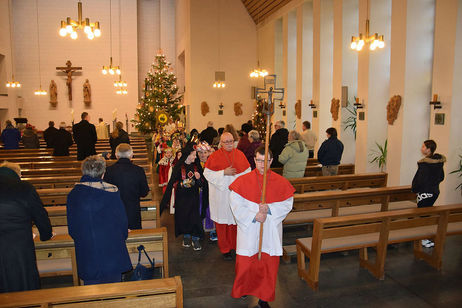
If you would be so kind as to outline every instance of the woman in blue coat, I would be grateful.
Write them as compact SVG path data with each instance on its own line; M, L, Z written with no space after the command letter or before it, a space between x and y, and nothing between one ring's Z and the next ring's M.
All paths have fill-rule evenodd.
M124 272L131 270L132 266L125 242L128 236L128 224L124 206L122 202L118 188L114 185L101 181L106 167L104 158L97 156L90 156L82 162L82 177L69 194L67 200L67 218L69 235L74 239L78 271L79 277L84 281L85 285L103 283L120 282Z

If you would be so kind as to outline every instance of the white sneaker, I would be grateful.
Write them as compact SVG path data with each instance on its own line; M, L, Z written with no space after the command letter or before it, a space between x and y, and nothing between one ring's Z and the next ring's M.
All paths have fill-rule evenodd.
M428 242L425 246L426 248L430 248L435 246L434 242L430 240L428 240Z
M421 240L421 245L425 247L427 246L430 241L431 240L425 239L423 240Z

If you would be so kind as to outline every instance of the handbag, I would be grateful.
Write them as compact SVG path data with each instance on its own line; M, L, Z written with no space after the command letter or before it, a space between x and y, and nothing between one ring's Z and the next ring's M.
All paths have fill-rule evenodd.
M129 273L124 280L125 281L134 281L147 280L154 279L155 271L155 266L154 259L151 260L151 259L147 253L144 246L140 244L137 248L139 252L138 258L138 262L135 268L131 271ZM142 252L145 254L151 266L150 268L146 267L145 266L141 264L141 260Z

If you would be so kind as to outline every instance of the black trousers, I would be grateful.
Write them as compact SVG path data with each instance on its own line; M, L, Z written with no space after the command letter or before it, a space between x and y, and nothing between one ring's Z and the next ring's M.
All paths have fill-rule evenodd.
M439 195L439 193L417 193L417 204L418 208L429 207L433 206ZM431 194L432 196L430 197L429 195Z

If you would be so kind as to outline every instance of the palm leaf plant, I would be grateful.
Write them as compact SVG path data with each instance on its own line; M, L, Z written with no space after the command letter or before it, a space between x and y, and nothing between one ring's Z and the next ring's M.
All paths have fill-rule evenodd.
M459 161L459 168L450 172L449 174L458 174L458 178L462 178L462 155L459 155L460 160ZM462 182L454 189L460 189L462 194Z
M377 142L375 142L376 146L376 149L373 149L369 155L371 159L369 163L373 164L377 164L381 171L382 172L383 172L386 165L387 155L387 138L383 146L381 145Z
M354 135L355 140L356 138L357 118L357 108L353 105L349 103L348 104L344 109L348 112L349 115L343 122L344 127L344 131L350 129Z

